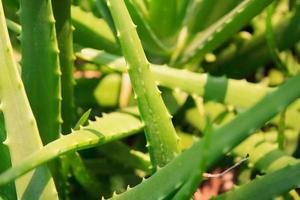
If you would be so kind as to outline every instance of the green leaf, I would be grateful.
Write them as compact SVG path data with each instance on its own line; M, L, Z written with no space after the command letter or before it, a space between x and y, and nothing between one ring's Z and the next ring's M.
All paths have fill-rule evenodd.
M79 130L80 128L80 126L82 126L87 122L91 112L91 109L90 109L86 111L81 117L76 124L74 128L74 130Z
M266 40L266 32L262 32L243 44L240 48L235 46L220 53L215 62L204 66L206 70L215 75L221 75L225 74L230 77L235 78L242 78L252 73L256 70L263 65L267 64L272 58L269 52ZM273 30L276 41L277 46L279 51L285 50L291 47L295 44L300 40L300 25L299 21L300 15L300 6L297 6L294 12L286 14L278 23L274 24ZM237 66L244 66L240 68ZM279 39L284 38L286 39Z
M254 17L258 14L274 0L244 0L230 12L215 23L203 32L198 33L185 49L183 53L178 59L176 65L181 65L186 63L194 59L202 59L205 54L210 52L217 48L237 31L245 25Z
M62 133L68 133L70 132L74 122L74 103L73 94L74 86L75 82L73 76L73 65L75 57L73 51L73 31L71 19L71 0L52 0L54 16L56 21L55 26L56 26L57 40L59 50L59 54L60 68L62 73L61 78L61 94L62 98L61 107L61 113L63 122L62 125Z
M151 65L151 70L157 83L162 86L173 89L179 89L188 93L188 94L202 96L211 98L220 97L218 98L223 103L235 106L237 108L247 108L255 104L260 99L273 90L274 89L261 85L263 84L256 84L248 82L244 80L226 79L223 77L208 76L207 74L191 72L186 70L181 70L168 67L167 66ZM107 66L116 71L125 72L126 70L126 64L124 58L103 52L91 49L83 49L75 55L79 57L79 58L102 66ZM300 108L300 100L298 100L287 109L286 118L286 124L291 127L298 129L300 129L300 124L297 120L299 119L300 115L298 111ZM213 99L205 99L209 101Z
M285 84L259 101L258 103L246 111L240 114L233 120L219 129L212 131L210 138L218 138L218 140L214 140L207 150L208 154L205 161L208 167L218 160L221 156L229 151L252 133L256 129L260 127L300 96L300 89L298 86L300 83L300 74L298 74L292 78ZM163 199L180 188L188 179L190 176L190 172L194 170L195 166L199 166L203 158L203 152L201 151L203 147L203 141L201 140L194 143L192 147L182 153L167 165L155 173L155 174L139 185L129 190L122 194L113 197L113 199L121 200L138 199L154 199L152 200ZM161 187L156 187L158 184ZM159 184L163 182L163 185Z
M22 78L29 101L34 115L36 119L41 138L44 145L58 138L61 131L61 125L62 121L61 116L61 73L59 59L59 51L56 37L55 22L53 14L51 0L42 1L36 0L31 1L21 0L20 5L21 13L20 18L22 26L21 40L22 58Z
M102 19L97 18L90 13L83 11L78 7L72 6L71 10L72 16L72 23L75 28L74 33L74 41L79 44L84 46L91 47L107 51L116 54L120 54L120 49L118 44L110 28L106 22Z
M138 119L130 115L116 112L117 113L106 114L101 118L96 118L96 121L90 122L88 126L83 127L79 130L74 131L70 134L64 136L48 144L41 149L38 150L22 160L18 165L8 170L0 175L0 185L3 185L26 173L35 168L43 164L68 152L72 152L97 146L105 144L112 141L118 140L122 138L127 137L141 131L143 127L143 123Z
M176 21L177 13L176 14L177 8L177 1L175 0L164 0L164 4L162 5L160 0L151 0L148 5L149 9L149 13L148 20L152 28L155 32L161 38L169 37L173 34L176 33L176 29L179 25L173 22Z
M35 119L30 108L23 84L20 77L17 65L14 59L11 45L6 27L5 19L2 4L0 0L0 64L1 68L0 79L1 106L4 114L5 126L7 132L7 136L4 143L8 148L10 152L12 166L18 165L23 159L42 147L42 143L40 138ZM30 195L30 199L58 199L57 193L49 171L46 166L40 166L40 167L20 179L16 181L16 185L17 197L20 199L27 199Z
M132 17L133 21L138 25L137 28L138 33L144 48L146 52L148 52L154 55L168 56L172 52L173 46L172 44L168 44L161 39L155 32L150 25L148 19L147 21L147 16L142 12L143 8L142 10L138 5L137 0L125 0L126 5L131 17Z
M150 64L147 60L134 25L124 2L117 0L109 0L109 5L117 30L119 39L124 56L128 64L128 71L134 92L136 96L141 117L145 125L145 130L151 161L155 169L159 166L163 166L172 160L180 151L179 145L178 145L176 132L171 121L171 117L164 104L149 68Z

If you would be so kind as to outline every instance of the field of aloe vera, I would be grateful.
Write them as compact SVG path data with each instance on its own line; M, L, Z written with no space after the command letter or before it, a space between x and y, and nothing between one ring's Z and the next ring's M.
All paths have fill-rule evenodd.
M206 200L210 199L229 200L300 199L300 64L300 0L294 0L0 0L0 200L81 200L86 199L139 200Z

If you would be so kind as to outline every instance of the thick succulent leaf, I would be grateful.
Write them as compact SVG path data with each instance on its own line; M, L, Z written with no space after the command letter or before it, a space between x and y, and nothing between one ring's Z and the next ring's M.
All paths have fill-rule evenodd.
M138 6L136 0L126 0L126 5L129 12L133 20L138 26L137 25L137 30L141 39L145 51L155 55L159 55L164 56L168 55L172 52L173 46L164 42L154 31L147 20L146 16Z
M92 110L90 109L86 111L80 118L74 127L74 130L79 130L81 126L84 126L87 122L89 118L90 114Z
M74 61L73 44L73 31L71 19L71 0L63 0L65 1L57 0L52 0L53 6L53 13L56 21L55 26L56 26L57 40L59 51L59 58L61 73L61 94L62 98L61 105L61 114L63 122L62 125L62 133L69 133L74 124L74 107L73 90L75 82L73 76L73 65Z
M112 160L121 164L126 167L131 167L135 169L140 169L149 174L151 174L151 164L149 156L138 151L133 150L127 145L119 141L114 142L106 144L97 148L97 152L101 155L105 156L111 160Z
M74 33L74 41L79 44L85 46L107 51L116 54L120 54L120 49L118 44L113 33L107 23L102 19L97 18L90 13L84 11L77 7L72 6L71 10L72 16L72 23L75 28Z
M74 131L70 134L64 136L48 144L41 149L35 152L21 161L18 165L8 170L0 175L0 185L3 185L7 183L37 167L45 163L66 153L88 148L100 145L126 137L141 131L143 127L143 123L138 119L128 114L121 113L117 113L106 114L101 118L97 118L96 121L90 122L88 126L83 127L79 130Z
M245 25L254 17L258 14L274 0L244 0L230 12L215 23L203 32L198 33L195 37L185 49L181 56L177 59L177 65L181 65L190 61L193 59L202 59L205 54L210 52L221 45L224 42L234 33L240 29Z
M215 1L206 0L203 0L199 1L191 1L188 12L187 17L188 15L188 19L186 19L186 23L190 32L194 34L207 28L214 23L232 9L239 3L242 1L240 0L236 0L220 1L217 3L213 2Z
M17 65L14 59L11 45L6 25L3 10L2 3L0 0L0 61L1 71L0 76L1 108L3 112L7 134L4 144L9 149L12 165L13 166L18 165L24 158L43 146L40 138L35 119L30 108L23 84L20 77ZM16 186L18 198L23 199L21 198L27 199L30 195L30 199L58 199L57 193L54 184L53 180L46 166L40 166L40 167L20 179L16 181Z
M105 0L96 0L95 3L96 6L103 19L105 20L116 37L116 31L114 23L110 12L107 5L107 1Z
M203 74L176 69L165 66L151 65L151 70L156 80L159 85L173 89L179 89L193 95L204 96L206 100L211 100L235 106L235 107L244 109L249 107L273 90L274 89L261 85L263 84L256 84L241 80L228 79L221 77L208 76L207 74ZM83 49L75 55L79 57L79 58L96 64L109 67L114 70L123 72L126 71L126 66L125 59L121 57L112 55L104 52L91 49ZM300 100L298 100L292 104L286 112L286 125L300 130L300 124L297 120L299 119L300 115L298 111L300 107Z
M61 88L60 83L61 77L61 73L59 61L59 52L56 37L55 22L53 14L51 0L48 0L44 2L38 1L24 1L20 0L20 5L21 13L20 18L22 25L21 41L22 61L22 80L34 115L36 119L42 141L45 144L59 137L62 122L61 117ZM35 25L39 23L39 27Z
M237 78L241 78L248 75L252 73L261 66L268 63L272 59L266 42L266 34L267 33L263 32L259 34L254 36L251 40L244 43L240 48L236 46L233 48L225 50L227 53L220 53L215 62L209 64L209 63L204 65L205 69L211 73L217 75L225 74L230 77ZM300 40L300 25L299 21L300 15L300 6L297 6L294 12L286 14L280 21L273 25L274 38L276 39L276 44L280 52L291 47Z
M176 32L176 29L179 25L175 23L177 14L176 12L177 10L177 1L175 0L165 0L163 7L160 0L151 0L148 5L149 9L149 13L148 20L151 26L160 38L168 37Z
M278 149L277 145L266 141L263 133L256 133L248 138L239 145L232 152L237 155L242 156L249 154L249 162L253 163L255 168L259 170L264 173L269 173L277 170L287 166L287 165L294 164L300 161L295 158L290 156Z
M142 121L145 123L145 130L151 161L155 170L157 166L163 166L173 159L180 151L179 145L178 145L176 132L172 122L171 117L164 103L151 72L149 67L150 65L146 57L136 30L128 11L124 2L117 0L109 0L109 9L110 9L116 26L121 47L128 66L128 72L137 101Z
M283 87L271 95L268 96L261 102L253 108L241 115L231 123L213 133L212 137L217 137L220 139L210 150L213 156L209 160L210 164L224 152L229 150L232 147L237 144L248 135L248 133L256 127L257 128L269 119L285 105L289 104L292 100L299 96L300 91L296 90L300 74L296 77ZM168 194L174 190L174 189L179 187L190 172L192 165L185 164L193 161L193 163L199 159L199 149L201 146L201 141L196 143L193 147L185 152L171 163L159 171L153 176L149 178L146 182L127 192L122 195L114 198L121 199L131 199L135 197L141 198L149 190L155 200L162 195L160 194ZM165 183L164 187L160 187L157 192L150 189L162 181ZM258 119L253 119L249 120L248 116L254 113L256 114ZM270 103L270 99L278 101ZM178 171L174 176L173 171ZM171 176L173 180L169 180ZM98 141L99 138L94 138ZM221 134L225 132L228 134ZM244 134L237 134L242 133Z
M207 150L208 154L206 162L208 166L211 166L216 160L229 151L252 133L273 117L300 96L300 89L298 86L300 83L300 74L298 74L292 78L285 84L259 101L258 103L246 111L240 114L233 120L231 122L216 130L212 131L211 138L219 138L209 145ZM132 199L163 199L181 187L184 182L186 182L189 177L191 171L202 162L203 156L201 151L203 147L203 140L194 143L194 144L191 148L185 151L163 168L158 171L152 176L141 184L122 194L113 197L113 199L123 200ZM161 182L165 183L158 188L156 186L160 184ZM153 188L157 188L154 191Z

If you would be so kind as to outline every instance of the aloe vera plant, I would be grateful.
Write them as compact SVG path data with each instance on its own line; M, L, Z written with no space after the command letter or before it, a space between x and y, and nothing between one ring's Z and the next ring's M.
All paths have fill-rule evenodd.
M204 182L218 180L225 190L216 187L213 199L299 199L299 147L300 113L299 14L300 2L296 0L230 0L226 1L146 0L62 0L28 1L2 0L0 4L0 199L114 199L118 200L199 199L199 195L213 197L206 191L210 186ZM213 173L216 168L222 173ZM231 175L237 178L227 180Z

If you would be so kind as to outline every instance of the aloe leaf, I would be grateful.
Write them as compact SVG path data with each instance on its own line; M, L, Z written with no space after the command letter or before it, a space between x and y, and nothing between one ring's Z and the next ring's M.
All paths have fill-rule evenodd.
M99 197L102 185L98 182L97 178L93 176L92 175L85 165L82 159L78 153L76 152L68 155L67 154L67 158L68 162L70 162L72 170L73 173L76 179L85 190L86 192L87 190L88 194L94 198L98 198Z
M106 157L127 167L131 167L135 169L140 169L149 174L151 173L151 164L148 156L144 154L141 152L130 149L127 145L121 142L117 141L112 143L106 144L97 148L97 152ZM110 150L114 149L114 151Z
M181 70L168 67L165 66L151 65L151 70L156 80L159 85L173 89L179 89L193 95L204 96L208 100L214 100L240 108L247 108L254 104L263 97L273 90L260 84L251 83L244 80L224 79L226 78L220 77L208 76L207 74L203 74L192 72L185 70ZM124 58L112 55L104 52L91 49L82 49L81 51L76 53L76 56L84 60L100 65L107 66L114 70L123 72L126 71L126 64ZM286 112L286 125L292 127L299 129L300 125L297 120L300 116L298 110L300 107L300 101L298 100L289 107Z
M168 56L172 52L173 46L164 42L155 32L150 25L145 15L142 11L137 5L137 0L126 0L125 2L130 15L135 23L138 24L137 29L138 32L145 50L147 52L151 53L155 55Z
M208 150L211 156L208 160L208 164L211 165L216 159L236 145L250 134L253 129L257 128L270 119L278 112L300 95L300 90L297 86L300 81L300 75L298 75L274 92L266 97L255 106L244 113L240 114L237 118L225 126L213 132L211 136L213 138L220 138ZM159 170L151 177L141 184L134 188L119 196L115 197L117 199L143 199L142 197L149 199L149 196L146 197L147 191L149 191L154 199L158 199L163 194L167 195L168 194L181 186L185 179L189 177L190 172L198 161L202 158L199 154L202 147L202 141L200 140L165 167ZM127 126L137 123L124 120L118 120L125 123L120 126L129 131ZM162 181L166 184L154 191L151 189ZM257 117L255 118L251 118L250 122L248 116L253 114L254 112ZM74 149L78 149L80 146L72 145ZM140 129L144 126L140 124L136 129ZM32 160L36 159L36 156L32 156ZM15 177L13 175L11 179L12 181ZM113 129L111 125L108 129ZM55 148L56 152L60 148ZM107 124L107 122L103 122L103 124ZM95 140L99 140L98 136ZM110 118L110 115L105 116ZM85 143L88 141L81 141ZM177 173L173 174L175 170ZM91 134L86 134L87 136Z
M73 90L75 82L73 78L73 66L74 60L73 45L73 41L71 17L71 12L70 8L71 4L71 0L52 0L54 16L56 21L55 26L56 26L57 40L60 53L59 54L59 58L61 69L62 74L61 79L61 94L62 98L61 107L62 107L61 112L63 122L62 127L62 133L68 133L70 132L74 122L74 109Z
M109 1L109 6L118 32L118 36L124 55L129 67L128 70L132 85L135 92L141 117L145 124L145 130L147 141L149 144L149 150L151 161L155 170L157 166L163 166L173 159L180 151L180 149L178 145L176 132L173 126L170 115L167 111L149 68L150 64L147 60L143 50L134 25L123 1L115 0Z
M113 47L116 43L114 36L112 32L108 27L112 25L107 25L103 19L99 19L83 11L82 12L79 8L75 8L72 15L73 23L75 27L74 38L75 42L83 46L90 47L98 49L117 54L120 54L118 47ZM143 45L146 51L151 54L156 55L167 56L171 54L172 50L172 44L167 44L160 39L154 32L150 26L149 23L141 10L135 5L138 4L135 0L126 0L126 4L131 16L135 23L139 25L137 28L140 37L141 37ZM95 27L102 27L96 30ZM90 25L93 23L95 25ZM82 36L83 38L79 37ZM89 38L89 40L86 39Z
M212 165L215 161L246 138L256 129L260 127L300 96L300 89L298 86L300 83L300 74L298 74L292 78L285 84L259 101L258 103L246 111L240 114L233 120L219 129L212 131L211 138L218 138L218 140L214 140L207 150L209 154L206 161L208 167ZM203 154L201 151L203 147L203 140L195 142L191 148L185 151L163 168L156 172L155 174L139 185L129 190L122 194L113 197L112 199L124 200L131 199L162 199L181 187L184 182L188 179L191 171L202 162ZM164 182L163 186L159 183ZM257 116L254 118L249 116ZM160 187L156 187L158 184Z
M188 8L189 4L193 1L189 0L177 0L177 19L179 24L183 24L186 16L185 17L186 13L188 13Z
M198 186L202 181L203 176L201 175L205 172L206 164L206 159L208 155L209 157L209 153L207 150L210 138L210 133L206 132L202 140L203 145L202 146L201 153L202 151L202 158L200 162L197 162L197 166L195 166L187 180L185 181L181 187L176 193L172 199L177 200L186 199L190 199L195 191L198 187Z
M201 30L205 27L204 25L206 22L208 14L211 13L212 9L213 9L213 5L215 5L215 2L208 0L200 0L196 1L191 1L188 7L188 12L192 14L186 16L185 23L187 26L190 33L194 33L194 34Z
M209 117L206 117L208 122L207 123L204 131L204 135L202 139L202 147L201 151L202 157L200 162L197 162L197 166L195 166L188 179L178 191L173 198L174 200L189 199L190 199L197 189L200 183L202 182L203 178L203 173L205 172L207 163L206 162L207 158L210 156L209 147L209 146L213 144L212 141L211 134L212 128L212 124L210 121Z
M259 132L252 135L243 141L231 151L235 156L242 157L248 154L250 156L247 158L249 163L253 164L254 168L258 169L261 173L270 173L285 167L289 165L298 164L299 160L278 149L277 145L266 140L266 133L268 136L271 132L262 133L264 132ZM190 147L196 140L192 138L186 138L186 144ZM184 134L179 135L184 138L185 137L191 137L190 135ZM200 138L196 138L197 140Z
M63 154L97 146L126 137L141 131L143 127L143 123L138 119L130 115L116 112L117 113L106 114L101 118L97 118L95 122L91 122L86 126L81 128L80 130L74 131L70 134L64 136L48 144L41 149L38 150L27 157L16 166L8 170L0 175L0 185L3 185L26 173L40 165L53 159L58 157ZM117 121L119 123L114 123Z
M75 28L74 33L74 41L79 44L85 46L95 48L117 54L120 54L120 50L113 33L107 23L102 19L97 18L90 13L83 11L78 7L71 6L72 23Z
M179 58L178 59L176 65L181 65L186 63L194 59L202 59L205 54L208 53L218 47L230 37L234 33L240 29L254 17L258 14L274 0L244 0L230 12L211 26L207 30L196 35Z
M2 2L0 2L0 64L1 68L0 79L1 105L4 115L6 131L7 131L7 137L4 142L4 143L8 148L10 152L12 166L18 165L24 158L37 150L37 149L42 147L42 143L39 134L35 119L32 113L25 91L24 87L18 72L17 65L13 57L12 49L6 27L5 19L3 11ZM25 199L29 196L33 199L58 199L53 180L46 166L40 166L39 168L16 181L16 189L18 198Z
M173 37L177 37L178 32L182 25L183 24L185 15L188 13L190 14L187 10L188 4L189 4L194 1L186 0L176 0L172 1L168 0L164 2L163 7L160 1L156 0L151 0L147 5L148 10L147 15L147 20L151 26L152 28L159 37L167 40Z
M226 14L241 2L241 0L235 0L221 1L217 3L214 2L209 0L202 0L198 1L191 1L190 5L189 5L187 18L185 22L185 24L187 24L189 30L192 34L196 34L198 32L202 31L210 25L214 23L219 19Z
M82 126L87 122L91 112L91 109L90 109L84 113L81 117L76 124L74 128L74 130L79 130L80 128L80 126Z
M278 149L277 145L269 142L265 140L265 134L271 134L267 133L264 134L260 132L252 135L245 140L243 142L233 149L233 153L238 156L242 157L245 155L250 155L248 158L249 162L253 164L255 168L264 173L270 173L288 166L295 164L300 162L297 159L288 155L282 151Z
M203 27L206 28L208 27L227 14L239 4L244 0L227 0L229 1L224 2L226 1L217 2L219 3L213 5L213 7L210 11L209 13L209 17L204 20L204 24Z
M273 60L277 67L283 71L284 72L286 72L287 68L284 63L285 62L282 62L279 56L279 51L277 47L276 41L274 37L273 27L272 22L272 18L275 8L275 4L273 3L267 8L266 27L266 38L267 44L269 48L270 53Z
M94 176L92 176L89 170L85 165L79 153L75 152L70 152L72 153L67 154L64 156L62 156L63 165L66 169L65 176L68 176L69 172L70 168L71 169L76 179L89 195L94 198L98 198L99 192L98 193L94 192L100 189L102 186L97 180ZM91 112L91 109L90 109L84 113L78 121L75 126L73 130L79 130L88 120L89 116Z
M20 3L20 18L22 26L21 40L22 64L22 78L28 99L37 122L38 127L43 144L46 144L60 137L62 120L61 113L61 103L62 99L61 92L61 70L60 65L58 44L57 41L54 15L52 9L52 4L51 0L41 1L38 0L29 2L21 0ZM58 168L58 161L55 161L49 166L56 184L59 195L62 195L64 189L61 185L61 174Z
M272 58L269 52L265 36L267 32L264 32L253 37L250 41L246 42L240 49L234 48L225 54L221 52L217 59L214 63L208 64L204 66L206 70L215 75L225 74L231 77L236 78L241 78L246 76L252 73L261 66L269 62ZM300 26L299 22L300 14L300 6L296 6L295 12L289 14L273 26L274 37L279 51L282 51L292 46L300 40ZM236 70L239 66L243 66L243 67ZM286 37L287 34L290 37Z
M36 118L42 141L46 144L58 138L60 133L62 120L60 112L61 110L61 87L60 78L61 74L59 62L59 50L57 44L55 26L55 21L52 10L51 0L43 1L29 1L24 0L20 1L22 32L21 36L22 60L22 78L31 107Z
M193 38L195 35L201 31L203 33L207 27L209 30L209 25L215 24L214 23L226 14L241 2L240 0L235 0L221 1L217 3L213 1L207 0L201 0L197 1L191 1L189 5L185 19L183 25L182 32L187 31L183 36L184 36L182 47L177 48L177 52L173 53L172 59L170 63L173 65L175 61L182 52L187 45Z
M249 154L249 162L254 164L255 168L260 170L263 173L269 173L285 167L288 165L295 164L300 161L295 158L288 155L282 151L278 149L277 145L270 143L265 140L265 136L261 133L256 133L248 138L235 148L233 151L234 154L241 156Z
M226 193L212 199L219 199L217 200L226 199L230 199L241 200L252 199L259 200L272 199L277 197L285 192L287 192L292 189L299 187L300 181L298 177L300 176L300 164L296 164L294 165L288 166L279 170L266 175L262 177L259 177L247 184L243 185L237 189Z
M177 1L175 0L165 0L163 5L162 5L160 0L151 0L148 5L149 9L149 15L148 19L151 26L158 36L162 38L167 37L175 33L177 25L173 22L176 21L176 17L177 13L176 14L177 6Z
M255 134L254 134L249 137L236 147L233 149L233 153L238 156L242 157L246 155L251 155L248 157L248 161L253 164L256 169L263 173L270 173L288 166L299 163L297 159L288 155L282 151L278 149L277 145L269 142L265 139L266 135L272 134L270 132L264 133L260 132ZM194 142L190 139L189 143L190 145Z
M102 18L106 21L110 28L113 32L115 35L116 37L116 31L113 20L107 5L107 0L96 0L95 3L96 6L98 10L101 14Z

